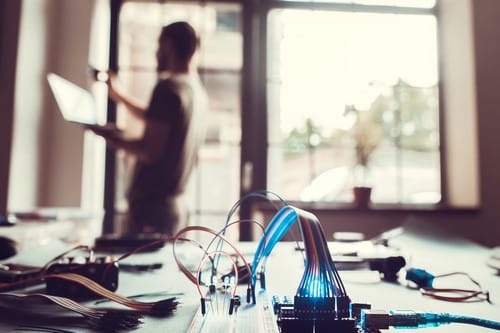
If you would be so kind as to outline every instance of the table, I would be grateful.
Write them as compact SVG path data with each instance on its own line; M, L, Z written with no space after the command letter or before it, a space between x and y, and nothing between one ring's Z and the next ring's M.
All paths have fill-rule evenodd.
M421 295L418 291L407 288L404 284L404 274L400 274L399 283L390 283L381 281L377 272L368 270L356 271L339 271L352 302L370 303L373 309L392 310L418 310L432 312L446 312L490 319L500 322L500 278L495 270L487 266L486 262L491 252L489 249L434 229L430 226L415 223L404 226L405 232L391 241L390 245L401 248L402 253L410 258L407 266L423 268L435 274L459 271L467 272L480 282L484 289L490 290L492 305L485 302L473 303L454 303L435 300ZM123 295L132 295L157 292L163 292L178 296L182 302L172 317L162 318L146 317L143 323L136 332L187 332L200 303L196 289L177 268L172 258L171 249L169 244L155 253L140 253L126 259L129 263L146 263L163 262L163 266L159 271L138 273L120 272L120 278L118 292ZM293 295L303 272L303 261L293 242L282 242L277 246L268 260L266 272L268 295ZM29 264L41 264L67 249L67 245L56 241L28 253L21 253L15 260ZM424 332L471 333L492 331L487 329L468 325L452 324L434 328L427 328ZM25 317L7 316L2 315L0 322L0 331L9 332L19 327L19 320L27 321ZM60 321L34 323L64 329L70 332L93 332L86 327L72 327ZM255 250L256 243L239 243L239 247L247 256ZM332 253L336 251L340 244L333 243L329 244ZM397 330L401 332L414 332L414 330ZM87 305L96 306L92 300ZM104 302L97 306L105 306Z

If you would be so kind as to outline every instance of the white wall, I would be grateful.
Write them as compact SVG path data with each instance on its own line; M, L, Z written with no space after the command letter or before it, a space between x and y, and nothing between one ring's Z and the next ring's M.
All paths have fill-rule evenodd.
M14 125L9 194L9 209L16 209L30 208L37 204L40 173L44 148L44 141L41 122L46 98L43 83L43 77L48 59L47 53L50 46L49 40L49 23L50 17L43 14L51 11L49 3L42 0L22 1L20 29L19 35L16 79Z
M478 133L480 164L480 182L482 205L480 221L469 227L463 229L465 233L470 233L473 237L487 241L492 245L500 245L500 177L499 173L500 167L500 155L499 151L500 141L500 45L499 41L500 31L500 0L473 0L474 41L475 57L475 76L477 96L477 105Z
M478 136L477 122L476 95L475 64L472 7L470 0L440 0L439 27L440 25L441 79L444 83L442 92L445 111L442 118L444 122L445 161L447 182L447 200L451 205L461 207L478 207L480 203L479 181Z
M94 1L84 0L31 0L22 2L16 83L14 130L8 205L10 210L28 209L38 206L80 206L81 201L83 152L83 130L80 126L63 121L48 88L45 76L50 71L56 72L81 86L87 86L87 71L91 17Z

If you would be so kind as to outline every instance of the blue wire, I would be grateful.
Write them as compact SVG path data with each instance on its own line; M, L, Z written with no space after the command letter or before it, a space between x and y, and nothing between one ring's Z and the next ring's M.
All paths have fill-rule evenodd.
M461 315L457 315L446 313L432 313L409 311L402 311L392 310L388 312L392 318L390 321L395 328L419 328L436 327L443 324L458 323L474 325L496 330L500 330L500 322L480 318Z
M252 284L255 284L257 270L260 262L270 254L275 246L283 237L289 229L297 220L297 214L293 208L289 206L285 206L279 210L272 219L267 227L265 232L258 244L252 264Z
M500 330L500 322L495 321L486 319L479 318L460 315L455 315L449 314L448 317L449 321L453 323L461 323L474 325L492 329L496 330Z
M271 191L267 190L259 190L248 193L242 197L235 203L229 211L226 220L224 227L221 234L223 236L225 236L226 229L230 222L231 217L235 213L237 209L241 204L243 202L250 198L255 197L261 198L267 200L271 200L266 196L269 194L273 195L284 204L287 204L282 197L275 193ZM216 250L221 250L223 246L223 243L221 239L219 239L216 246ZM215 256L216 267L218 265L220 258L220 253L217 253ZM279 208L275 205L274 205L277 210Z

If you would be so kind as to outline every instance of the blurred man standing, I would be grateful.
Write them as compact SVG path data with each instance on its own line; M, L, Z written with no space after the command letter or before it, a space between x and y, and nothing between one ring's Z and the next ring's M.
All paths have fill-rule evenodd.
M193 57L199 45L199 41L193 28L187 22L176 22L163 27L158 41L157 60L159 79L154 89L148 106L144 107L120 91L116 86L115 77L111 74L108 81L109 95L115 102L123 104L130 113L144 123L144 133L139 139L127 139L111 135L102 131L91 129L97 134L102 136L114 147L135 155L137 160L127 196L129 206L128 233L158 232L170 235L174 235L178 228L187 224L188 212L183 197L186 184L197 158L197 152L204 139L208 101L206 93L201 83L194 65Z

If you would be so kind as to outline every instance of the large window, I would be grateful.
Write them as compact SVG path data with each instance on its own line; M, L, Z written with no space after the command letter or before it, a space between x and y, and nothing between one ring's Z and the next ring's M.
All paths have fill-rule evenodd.
M352 201L352 188L357 185L372 186L372 202L395 204L418 203L432 204L442 201L442 168L439 99L436 0L323 0L319 1L263 0L250 4L244 1L123 1L119 17L119 72L128 89L146 101L156 79L154 54L160 27L175 20L188 20L201 34L200 73L210 97L210 119L208 136L200 155L200 163L190 187L192 212L203 219L194 222L206 224L211 215L220 221L239 194L265 188L279 193L290 200L331 203ZM132 166L124 155L118 162L117 206L120 211L125 209L126 176Z
M352 188L359 185L372 187L372 201L378 203L438 203L441 198L437 25L432 9L435 1L384 1L364 0L356 3L387 6L339 5L346 1L321 1L324 5L307 8L310 4L302 2L300 6L275 2L276 8L271 7L267 17L267 39L268 151L268 187L285 194L288 199L307 201L352 202Z

